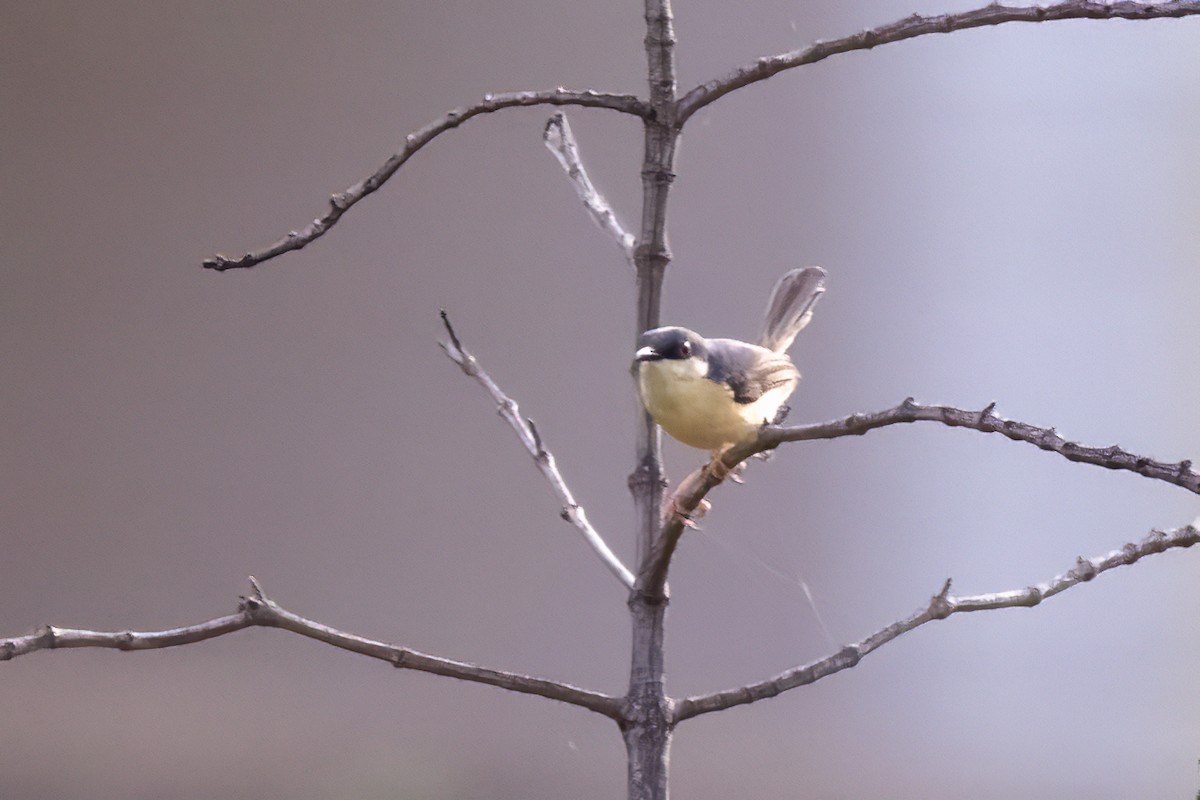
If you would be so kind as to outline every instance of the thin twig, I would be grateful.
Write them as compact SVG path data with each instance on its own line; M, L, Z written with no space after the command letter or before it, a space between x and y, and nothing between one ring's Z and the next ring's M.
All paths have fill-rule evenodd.
M965 12L928 16L916 14L895 22L838 39L819 41L806 48L772 56L762 57L723 76L705 83L691 90L680 99L678 119L680 125L698 110L732 91L771 77L781 71L816 62L837 54L867 49L924 35L1015 22L1041 22L1070 19L1147 19L1190 16L1200 14L1200 0L1171 0L1155 3L1130 2L1091 2L1087 0L1065 0L1048 6L1009 6L996 3Z
M395 666L494 686L516 692L535 695L585 708L615 719L620 720L620 703L617 698L549 680L497 670L443 658L350 634L294 614L268 598L257 581L252 578L252 595L241 597L238 613L189 626L159 631L121 631L109 632L44 626L31 634L0 640L0 662L39 650L89 647L125 650L149 650L195 643L251 627L270 627L283 629L339 648L385 661Z
M558 112L551 116L544 127L543 139L546 146L554 155L566 173L580 198L598 226L615 240L627 260L632 264L634 257L635 237L624 229L607 201L594 186L579 155L578 146L565 114Z
M604 108L642 117L649 113L646 104L634 96L589 91L570 91L560 88L555 90L516 92L486 95L477 103L455 109L407 136L403 147L370 176L331 197L329 210L321 217L315 219L302 229L289 232L286 236L263 248L249 252L236 259L219 254L204 261L203 267L219 271L251 267L287 252L300 249L324 235L348 209L378 189L415 153L441 134L457 127L471 118L507 108L543 105L571 105Z
M1115 470L1128 471L1181 487L1195 494L1200 494L1200 473L1193 469L1192 461L1163 462L1132 453L1119 446L1088 447L1066 439L1053 428L1045 428L995 415L995 402L976 412L943 405L923 405L909 397L894 407L878 412L855 414L836 420L809 425L764 427L757 439L729 449L719 455L720 467L714 462L693 472L680 483L666 507L673 513L664 522L651 558L639 578L640 586L653 592L663 585L672 555L687 523L687 518L710 491L722 481L727 471L756 453L767 451L787 442L828 439L859 435L890 425L927 421L989 433L998 433L1012 440L1025 442L1073 461Z
M790 689L809 684L835 673L854 666L866 655L900 636L930 621L944 619L953 614L1016 607L1032 607L1047 599L1119 566L1132 564L1146 556L1175 548L1188 548L1200 542L1200 531L1190 525L1169 531L1153 531L1140 542L1129 544L1104 556L1088 560L1080 558L1070 570L1048 581L1016 590L960 597L949 595L950 583L949 579L927 606L824 659L786 671L767 680L725 691L683 699L676 704L674 722L775 696Z
M631 572L612 551L588 520L584 510L575 499L558 469L554 457L545 447L541 437L532 423L521 416L517 403L505 394L468 351L463 346L449 320L447 313L443 309L441 316L450 341L441 345L449 358L482 386L497 404L499 413L512 428L562 504L561 516L574 527L614 575L628 588L633 588L634 578Z

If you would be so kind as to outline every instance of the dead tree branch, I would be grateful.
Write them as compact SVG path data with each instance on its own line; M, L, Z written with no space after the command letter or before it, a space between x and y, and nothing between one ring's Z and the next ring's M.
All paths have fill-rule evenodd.
M580 532L586 542L627 589L634 586L633 574L612 551L588 520L584 510L575 499L558 469L554 457L546 448L533 422L521 417L517 403L505 394L471 354L466 351L453 328L444 310L441 314L450 341L441 345L449 358L482 386L497 404L499 413L512 428L562 504L561 516Z
M1188 548L1200 542L1200 532L1192 525L1168 531L1154 530L1140 542L1129 544L1104 556L1088 560L1079 557L1074 567L1048 581L1021 589L961 597L949 595L949 579L927 605L906 618L897 621L821 660L786 671L766 680L725 691L683 699L675 705L674 723L703 714L753 702L778 695L787 690L809 684L855 665L865 656L898 637L930 621L944 619L954 614L1014 607L1033 607L1045 600L1117 567L1132 564L1146 556L1175 548Z
M838 39L819 41L806 48L776 55L762 57L723 76L695 87L680 98L678 118L680 125L697 111L733 91L771 77L785 70L820 61L837 54L866 49L925 35L1014 22L1042 22L1071 19L1127 19L1136 20L1200 15L1200 0L1170 0L1160 3L1122 2L1091 2L1087 0L1066 0L1045 6L1009 6L996 2L981 8L958 13L927 16L916 14L895 22Z
M39 650L93 647L131 651L163 648L195 643L251 627L271 627L286 630L346 650L388 662L397 668L410 669L493 686L516 692L540 696L585 708L617 720L621 720L619 699L550 680L497 670L443 658L350 634L300 616L283 608L266 596L252 577L255 592L242 598L237 613L189 626L160 631L127 631L107 632L44 626L31 634L0 640L0 662Z
M624 229L610 205L594 186L579 156L578 146L565 114L559 112L550 117L544 128L543 139L546 146L554 155L566 173L582 202L598 226L605 231L616 241L627 261L632 265L634 258L635 237Z
M808 425L764 428L757 439L726 450L720 456L720 467L715 461L693 472L682 481L665 507L673 512L664 522L651 558L639 577L639 585L652 590L664 584L670 560L691 514L711 490L720 483L732 468L754 454L774 449L783 443L857 436L890 425L927 421L989 433L998 433L1012 440L1025 442L1073 461L1115 470L1128 471L1181 487L1195 494L1200 494L1200 473L1194 470L1192 461L1163 462L1132 453L1116 445L1105 447L1088 447L1066 439L1053 427L1045 428L1001 417L994 413L995 402L977 412L943 405L923 405L909 397L895 407L877 412L854 414L832 421Z
M560 88L555 90L515 92L485 95L480 102L455 109L407 136L403 147L370 176L331 197L329 211L301 229L289 232L286 236L263 248L248 252L237 259L218 254L202 262L205 268L221 271L251 267L287 252L300 249L324 235L347 210L378 189L414 154L441 134L458 127L471 118L508 108L544 105L569 105L604 108L644 118L649 112L645 102L633 96L589 91L570 91Z
M1200 495L1200 474L1192 468L1192 461L1162 462L1132 453L1117 445L1105 447L1088 447L1066 439L1054 427L1046 428L1001 417L994 413L996 404L992 403L979 411L970 411L943 405L922 405L909 397L894 407L883 411L864 414L854 414L838 420L810 425L790 426L765 429L759 441L765 450L786 442L836 438L861 435L875 429L891 425L923 421L937 422L952 427L968 428L986 433L998 433L1012 440L1025 442L1047 451L1056 453L1070 461L1132 472L1181 487Z

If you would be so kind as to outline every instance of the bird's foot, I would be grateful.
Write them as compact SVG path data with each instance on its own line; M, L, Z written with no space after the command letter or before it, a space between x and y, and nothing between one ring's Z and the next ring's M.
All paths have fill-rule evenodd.
M712 507L711 502L706 499L701 499L696 508L689 512L685 512L679 507L675 498L672 498L667 505L666 510L666 515L668 520L677 517L681 522L683 526L694 530L698 529L697 521L703 517Z
M743 461L729 468L724 462L723 457L727 447L714 452L707 468L709 472L718 483L728 479L737 484L745 483L743 476L747 464Z

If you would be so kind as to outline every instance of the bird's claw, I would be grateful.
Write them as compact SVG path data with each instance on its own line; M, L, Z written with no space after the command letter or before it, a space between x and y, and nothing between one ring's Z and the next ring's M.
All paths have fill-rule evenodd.
M732 467L726 466L723 460L723 451L717 451L713 456L708 466L709 472L718 483L728 479L737 484L745 484L743 476L746 469L746 462L740 462Z
M697 505L697 507L690 512L685 512L679 507L676 499L672 498L667 507L667 519L678 518L684 527L695 530L699 529L697 522L700 519L710 510L712 506L711 502L706 499L701 499Z

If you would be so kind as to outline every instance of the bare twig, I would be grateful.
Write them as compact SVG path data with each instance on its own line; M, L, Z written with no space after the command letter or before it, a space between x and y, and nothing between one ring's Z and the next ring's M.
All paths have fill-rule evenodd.
M832 421L808 425L764 428L757 439L726 450L713 463L695 471L680 483L666 507L673 512L664 522L651 558L639 577L639 585L653 590L665 581L670 559L687 522L687 518L711 490L722 481L727 471L756 453L767 451L787 442L828 439L860 435L885 426L922 421L937 422L948 426L968 428L986 433L998 433L1011 439L1032 444L1041 449L1056 453L1069 460L1116 470L1131 471L1149 478L1179 486L1200 495L1200 473L1194 470L1191 461L1163 462L1132 453L1118 446L1088 447L1066 439L1053 428L1044 428L1018 421L1005 419L994 413L995 402L979 411L970 411L942 405L922 405L909 397L893 408L877 412L856 414Z
M546 146L554 155L566 173L580 198L598 226L612 236L629 262L633 264L635 238L623 228L610 205L594 186L580 158L576 141L565 114L558 112L549 118L544 128L543 139Z
M251 267L287 252L300 249L324 235L348 209L381 187L411 156L441 134L457 127L473 117L513 107L544 105L570 105L605 108L641 117L649 113L646 103L633 96L589 91L570 91L560 88L555 90L515 92L486 95L477 103L455 109L407 136L403 147L370 176L330 198L330 210L298 231L290 231L285 237L261 249L249 252L238 258L230 258L220 254L204 261L203 267L219 271Z
M617 698L553 681L450 660L347 633L294 614L267 598L258 582L252 578L253 593L241 598L238 613L190 626L160 631L129 631L107 632L44 626L31 634L0 640L0 662L39 650L92 647L125 650L147 650L190 644L251 627L273 627L293 632L339 648L385 661L395 666L494 686L515 692L536 695L581 707L620 720L620 702Z
M1104 556L1088 560L1079 557L1074 567L1048 581L1016 590L961 597L949 595L950 583L949 579L927 606L824 659L786 671L769 679L730 690L683 699L676 704L674 718L675 723L703 714L775 696L787 690L812 683L827 676L856 665L863 657L896 638L930 621L944 619L953 614L1016 607L1032 607L1047 599L1119 566L1132 564L1146 556L1173 548L1188 548L1200 542L1200 531L1190 525L1169 531L1153 531L1140 542L1129 544Z
M588 544L617 578L628 588L633 588L634 578L630 571L611 550L588 520L585 511L576 501L558 469L553 456L546 448L532 421L521 417L517 403L504 393L470 353L466 351L449 321L447 313L443 310L441 316L450 341L441 345L448 357L468 375L480 383L497 404L499 413L510 425L562 504L561 516L580 532Z
M1041 22L1070 19L1148 19L1200 15L1200 0L1170 0L1154 3L1130 2L1091 2L1087 0L1066 0L1045 6L1009 6L998 3L964 12L931 16L914 15L892 23L842 38L817 42L806 48L772 56L762 57L723 76L705 83L691 90L680 99L678 119L681 124L698 110L732 91L771 77L781 71L816 62L837 54L867 49L924 35L1015 22Z

